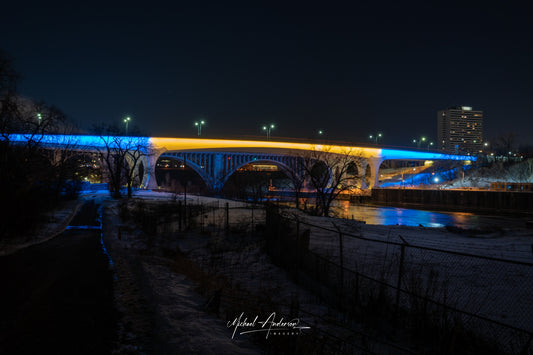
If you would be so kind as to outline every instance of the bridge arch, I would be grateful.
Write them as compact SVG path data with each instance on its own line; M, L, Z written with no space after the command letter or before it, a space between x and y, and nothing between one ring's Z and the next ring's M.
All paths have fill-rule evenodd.
M293 189L295 185L291 175L291 168L284 163L273 159L264 159L253 159L242 162L233 169L229 175L224 176L223 183L220 192L225 195L248 200L260 201L268 197L271 191Z
M208 185L209 179L205 175L204 169L195 163L179 157L162 155L159 158L156 163L155 172L155 177L158 181L158 186L164 186L179 191L187 186L189 182L193 182L194 188L199 190L208 189ZM164 169L170 169L165 171Z
M223 180L223 184L224 184L238 171L242 168L248 165L253 164L267 163L273 165L277 166L280 170L281 171L290 178L290 174L292 170L291 168L284 163L283 162L271 159L253 159L248 161L242 162L233 169L229 174L225 176Z

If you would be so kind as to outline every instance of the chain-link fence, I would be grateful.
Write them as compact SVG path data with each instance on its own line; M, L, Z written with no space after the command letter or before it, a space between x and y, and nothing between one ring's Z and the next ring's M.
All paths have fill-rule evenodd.
M411 245L398 235L400 242L377 240L365 237L360 233L348 233L339 228L331 229L290 218L282 217L274 207L267 214L267 249L274 260L290 270L297 280L330 301L335 302L351 316L368 323L390 322L396 330L402 329L408 332L415 340L423 338L442 348L469 349L521 354L533 354L533 264ZM327 240L319 246L316 240Z
M260 229L264 230L265 213L262 205L236 201L212 199L198 198L179 199L153 202L140 200L122 204L120 211L122 220L132 219L142 231L150 235L169 235L199 228L201 232L208 231L218 233L228 233L232 232L247 233Z

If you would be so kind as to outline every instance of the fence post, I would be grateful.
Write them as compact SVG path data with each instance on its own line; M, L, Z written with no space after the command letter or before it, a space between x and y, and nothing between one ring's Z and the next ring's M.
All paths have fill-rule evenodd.
M251 207L251 222L252 232L252 236L254 233L254 205L252 202Z
M300 222L298 218L296 216L296 257L296 269L295 274L297 283L299 280L299 271L301 267L302 263L301 258L302 260L301 254L302 256L302 244L300 236Z
M226 235L230 234L229 233L229 204L227 201L225 205L226 213L226 227L225 225Z
M341 290L341 295L343 294L344 286L344 267L343 248L343 236L342 232L339 231L339 235L340 261L340 274Z
M399 237L402 241L403 243L401 246L400 260L399 265L398 275L397 286L396 294L395 315L396 320L398 317L399 305L400 297L401 283L403 274L403 270L405 253L405 246L408 245L404 238L399 235Z
M343 294L344 284L344 268L343 247L343 235L341 229L334 223L332 223L337 230L339 234L339 248L340 268L340 292L341 296Z
M178 209L179 213L178 222L178 229L181 234L182 228L182 217L183 213L182 206L182 202L180 201L178 201Z
M203 204L201 204L200 207L200 215L201 223L200 221L201 225L201 232L204 232L204 211Z

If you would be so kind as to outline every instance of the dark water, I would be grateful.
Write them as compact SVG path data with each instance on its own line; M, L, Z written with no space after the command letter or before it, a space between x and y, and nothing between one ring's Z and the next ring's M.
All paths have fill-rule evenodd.
M494 227L524 227L526 218L519 218L484 215L460 212L440 212L391 207L368 206L351 204L347 201L341 201L336 204L335 210L339 217L359 220L364 221L368 224L385 225L396 225L417 226L421 225L425 227L443 227L447 225L463 228L478 229Z

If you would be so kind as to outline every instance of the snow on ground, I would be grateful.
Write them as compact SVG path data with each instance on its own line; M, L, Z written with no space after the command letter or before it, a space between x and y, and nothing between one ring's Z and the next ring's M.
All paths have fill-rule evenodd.
M195 285L186 276L171 272L167 266L147 263L142 264L147 272L151 289L155 296L157 303L157 312L167 321L168 326L160 330L159 336L168 341L168 346L175 353L191 354L195 353L202 354L252 354L258 352L253 346L243 341L231 339L231 333L225 323L205 311L203 307L205 300L194 291Z
M318 217L310 217L298 212L290 212L297 215L300 220L323 228L311 227L302 223L300 230L311 229L310 250L339 263L339 235L335 231L334 223L346 234L352 234L379 241L402 243L400 236L410 245L504 259L526 263L530 265L515 264L410 247L406 247L405 266L408 274L420 278L419 283L424 284L424 274L428 274L431 270L438 272L440 282L448 285L447 295L442 291L435 297L451 299L451 305L466 311L471 311L526 330L533 331L533 258L532 248L533 238L532 230L525 227L502 228L497 230L451 232L443 228L428 228L420 227L367 225L356 221ZM345 267L379 279L385 270L385 280L392 285L396 284L400 250L399 246L343 236L343 254Z
M238 309L240 301L244 304L265 298L276 308L277 316L288 318L291 312L291 301L297 299L300 321L311 328L311 332L320 331L348 338L353 337L354 332L337 327L335 319L343 319L343 315L333 310L315 295L310 293L291 281L285 270L273 265L263 250L264 240L251 234L230 233L229 237L225 237L225 208L220 208L213 219L207 212L209 222L216 222L204 226L204 233L193 232L176 235L170 232L169 237L161 236L159 247L166 250L178 250L198 265L205 271L215 276L222 284L222 304L228 302ZM152 262L153 258L141 257L141 264L149 280L149 287L156 296L157 312L165 321L166 326L164 332L170 345L184 351L204 352L208 353L217 348L230 350L229 346L239 345L239 351L254 349L241 335L232 340L232 329L228 328L226 322L231 320L239 314L222 314L222 321L205 312L201 305L206 303L206 299L194 291L195 286L186 276L170 271L168 266ZM245 208L248 204L240 202L188 195L188 203L216 204L222 207L227 202L230 206L230 225L238 230L242 222L250 219L251 211ZM122 250L142 250L146 248L146 241L141 232L122 233L122 239L111 238L112 255L118 246ZM135 195L147 200L168 200L173 198L172 194L148 192L143 192ZM254 217L256 224L264 223L264 211L255 210ZM235 294L246 295L249 299L233 301ZM379 345L372 345L381 349L387 349L388 345L383 345L381 340ZM115 223L119 223L115 208ZM231 309L221 310L231 313Z
M195 291L196 285L183 275L172 271L168 260L152 255L159 254L157 250L148 251L146 236L138 231L122 232L120 241L117 237L117 226L121 225L116 202L111 202L104 213L104 239L113 259L117 275L117 304L123 316L118 352L133 349L139 349L142 342L152 343L153 348L147 350L177 353L226 354L254 354L259 352L255 347L244 340L231 340L231 332L223 322L207 312L202 306L207 300ZM142 193L135 196L155 200L168 200L172 194L151 193ZM147 309L139 309L139 304L145 304Z
M201 306L206 300L195 292L193 284L182 275L172 272L167 265L140 258L137 253L147 247L136 233L124 233L121 241L116 239L117 226L120 222L116 208L111 208L107 228L104 224L104 238L116 263L129 262L131 271L140 268L159 304L156 309L166 326L165 336L172 346L188 352L220 353L219 349L229 352L253 353L258 351L244 340L231 341L231 332L224 323L204 311ZM506 323L532 330L533 308L533 266L511 265L485 260L407 248L406 261L413 270L437 269L442 280L447 282L454 291L449 295L460 306ZM310 249L336 262L339 258L339 238L337 233L323 229L335 230L334 222L345 234L361 235L366 238L401 243L403 239L411 245L533 263L533 230L515 224L503 225L497 229L482 231L457 231L453 233L444 228L369 225L353 220L307 216L293 209L287 212L298 217L301 221L322 227L317 228L301 224L300 231L311 228ZM276 290L272 298L286 305L294 294L298 295L301 310L325 318L332 316L317 299L289 281L282 271L270 264L258 250L258 245L252 242L242 248L224 250L217 258L207 256L217 239L209 239L205 233L176 240L176 245L192 259L208 268L211 262L236 284L251 292L267 288ZM345 267L376 275L385 267L392 269L387 276L394 280L399 247L343 236ZM13 243L0 245L0 255L9 254L21 248L50 239L62 231L86 199L109 200L107 191L85 195L50 215L50 223L33 236L22 236ZM230 206L230 226L250 225L251 211L246 203L192 195L187 195L188 203L215 204L221 207L218 211L206 213L205 228L210 224L222 229L225 222L225 202ZM141 190L135 193L135 198L168 201L176 197L170 193ZM117 272L118 282L124 281L129 284L118 289L123 293L117 300L127 302L125 294L139 291L131 291L137 281L135 275L126 276ZM255 225L264 223L264 211L254 210ZM116 265L116 270L125 270L120 265ZM128 337L136 337L126 331ZM226 242L220 241L222 249ZM127 310L132 305L122 306Z

